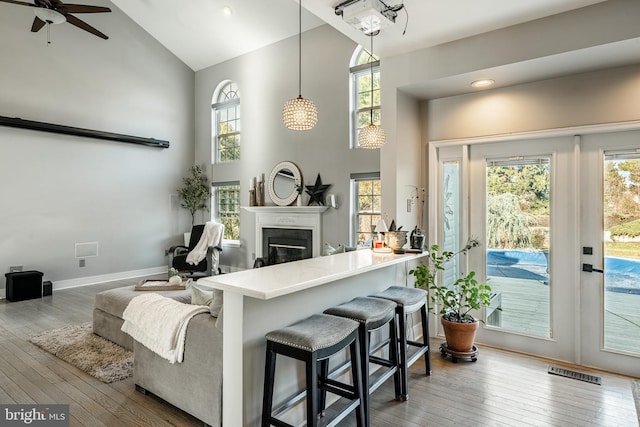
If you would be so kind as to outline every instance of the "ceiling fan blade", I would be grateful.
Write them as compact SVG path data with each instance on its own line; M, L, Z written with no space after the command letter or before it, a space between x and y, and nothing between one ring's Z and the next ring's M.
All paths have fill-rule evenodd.
M47 23L44 21L36 16L34 20L31 28L31 32L37 32Z
M107 7L103 7L87 5L73 4L62 4L60 8L64 10L68 13L100 13L111 12L111 9Z
M85 22L72 15L66 15L67 22L77 27L93 34L97 36L106 40L109 37L104 34L98 30L91 26Z
M10 3L15 4L27 6L32 7L37 7L34 4L26 2L14 0L0 0L0 2Z

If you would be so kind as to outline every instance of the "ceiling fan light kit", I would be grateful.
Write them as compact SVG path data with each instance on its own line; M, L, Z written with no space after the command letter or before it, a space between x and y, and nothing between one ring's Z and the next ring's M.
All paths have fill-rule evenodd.
M38 8L34 9L36 17L37 17L46 23L54 24L58 24L62 23L66 21L66 17L60 13L52 9Z

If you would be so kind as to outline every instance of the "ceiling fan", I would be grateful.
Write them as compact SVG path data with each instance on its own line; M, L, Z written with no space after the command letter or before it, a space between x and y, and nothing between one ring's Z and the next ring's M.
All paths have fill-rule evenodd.
M100 13L111 12L111 8L97 6L73 4L65 4L58 0L34 0L34 4L22 1L14 0L0 0L2 2L16 4L31 7L33 7L36 15L31 28L31 32L37 32L47 24L57 24L66 22L106 40L108 36L71 14L73 13Z

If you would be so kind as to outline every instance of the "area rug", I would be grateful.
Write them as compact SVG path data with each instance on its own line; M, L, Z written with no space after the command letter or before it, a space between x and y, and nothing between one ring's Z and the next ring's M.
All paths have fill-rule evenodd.
M640 427L640 381L634 381L632 385L632 389L635 402L636 410L638 420L638 424Z
M129 378L133 373L133 353L107 340L92 333L92 323L74 325L44 332L30 338L30 342L101 381L105 383L109 383Z

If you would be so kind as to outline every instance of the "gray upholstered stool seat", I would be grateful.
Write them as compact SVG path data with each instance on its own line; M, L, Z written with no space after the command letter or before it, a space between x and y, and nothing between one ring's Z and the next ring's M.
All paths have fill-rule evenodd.
M396 394L397 399L401 397L401 380L398 362L397 331L395 325L396 302L384 299L365 297L357 297L350 301L325 310L325 313L352 319L360 324L359 329L361 348L363 391L363 396L366 424L369 425L369 394L375 390L393 375ZM370 345L370 336L371 332L379 329L389 324L389 336L378 343L373 349ZM387 368L376 372L375 379L371 381L369 367L370 362ZM386 359L373 355L387 345L389 350L389 358ZM321 395L320 410L324 409L324 396Z
M358 334L359 324L355 321L345 318L322 314L316 314L284 328L272 331L266 334L267 343L265 369L262 421L262 427L273 425L284 426L289 425L276 418L277 413L273 414L273 390L275 379L276 356L279 354L306 362L306 379L307 427L317 426L318 420L319 391L329 392L348 399L350 403L333 419L336 423L349 413L356 410L357 427L365 426L361 373L360 344ZM327 378L327 370L322 367L318 373L318 364L328 368L328 359L347 347L350 347L351 366L353 385Z
M401 375L401 398L404 400L408 399L408 367L410 366L423 355L425 360L425 368L427 376L431 374L430 355L428 328L427 305L427 299L428 293L424 290L411 287L399 286L392 286L383 291L370 296L384 299L396 302L396 314L398 318L399 363L399 367ZM411 340L407 340L406 331L406 316L420 310L421 318L422 342ZM409 356L407 354L408 345L418 349Z

